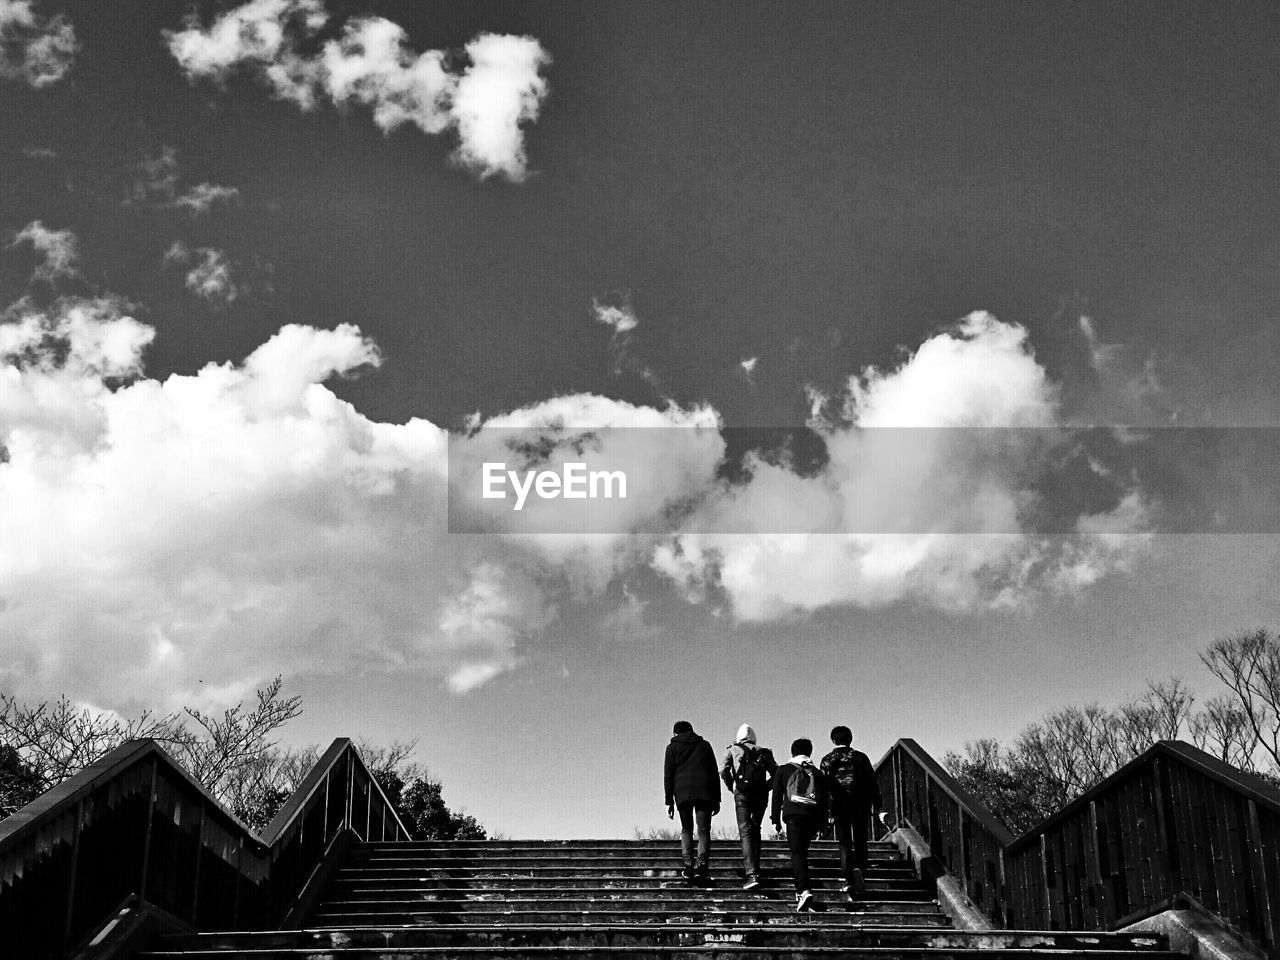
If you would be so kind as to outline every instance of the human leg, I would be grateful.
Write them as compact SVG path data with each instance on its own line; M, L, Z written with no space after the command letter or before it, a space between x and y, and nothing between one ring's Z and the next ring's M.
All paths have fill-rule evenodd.
M816 826L815 818L799 816L785 819L788 846L790 851L794 884L797 894L801 895L810 890L811 886L808 862L808 853Z
M709 880L710 826L712 815L710 806L701 802L695 802L694 806L697 834L697 850L696 873L699 879L705 882Z
M682 803L677 806L681 828L681 849L685 875L686 879L692 879L694 868L694 841L693 837L694 823L694 815L691 803Z

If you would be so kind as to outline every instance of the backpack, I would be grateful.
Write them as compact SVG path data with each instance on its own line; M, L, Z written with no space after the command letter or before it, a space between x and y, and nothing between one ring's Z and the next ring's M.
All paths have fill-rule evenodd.
M822 805L823 798L818 771L810 764L799 764L793 770L789 776L786 788L786 797L790 802L799 806L817 808Z
M847 756L842 757L833 765L830 774L840 793L852 797L857 796L863 792L867 786L865 772L855 753L851 753Z
M764 789L767 772L764 766L760 761L760 752L759 748L739 744L742 754L735 767L733 778L736 792L744 795L757 794Z

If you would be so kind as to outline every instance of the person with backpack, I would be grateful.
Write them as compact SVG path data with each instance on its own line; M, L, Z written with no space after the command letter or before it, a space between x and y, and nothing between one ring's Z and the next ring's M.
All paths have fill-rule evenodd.
M769 798L769 791L777 765L771 750L757 745L756 733L749 724L744 723L738 729L734 743L728 747L720 768L721 779L734 796L739 836L742 847L745 876L743 889L750 890L759 887L761 839L761 827Z
M784 823L791 858L798 912L811 909L813 899L808 866L808 853L811 842L825 822L828 806L828 793L823 773L811 762L812 742L805 737L792 742L790 762L778 768L774 778L771 819L776 830L781 830Z
M713 749L707 741L695 733L690 722L681 720L674 724L672 737L666 749L664 768L665 799L669 819L678 810L681 824L681 845L685 879L705 885L709 883L710 819L719 812L721 795L720 784ZM697 851L695 861L693 833L696 823Z
M847 726L837 725L830 734L834 749L822 758L820 768L827 780L830 792L829 817L835 828L835 837L840 846L842 871L846 881L842 890L852 900L861 899L865 893L865 873L868 867L868 817L880 808L882 801L879 785L872 765L866 754L852 748L852 732Z

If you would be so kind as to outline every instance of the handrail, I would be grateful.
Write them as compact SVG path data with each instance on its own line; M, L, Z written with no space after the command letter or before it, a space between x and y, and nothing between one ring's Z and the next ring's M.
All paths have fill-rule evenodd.
M992 829L990 813L912 740L898 740L875 767L888 808L923 835L945 869L962 882L969 896L999 925L1015 929L1111 929L1157 903L1199 902L1273 957L1280 957L1276 929L1280 914L1280 790L1181 741L1161 741L1016 839L1002 828Z
M998 924L1004 924L1005 912L1003 851L1013 836L985 805L964 788L913 739L904 738L897 741L875 766L886 812L891 812L894 820L911 826L926 840L932 854L946 871L960 882L968 896Z
M1157 742L1109 776L1044 820L1010 842L1007 846L1011 853L1033 843L1040 835L1074 816L1110 789L1114 782L1124 779L1158 756L1166 756L1179 761L1206 777L1251 800L1276 814L1280 814L1280 789L1273 786L1183 742L1175 740L1163 740Z
M85 939L125 897L134 896L197 929L242 929L279 926L299 907L299 899L341 839L408 840L409 832L349 738L339 738L326 750L260 837L228 811L154 740L128 741L0 823L0 930L4 930L5 946L29 958L59 958Z
M939 789L960 805L1005 845L1013 840L1013 835L986 806L966 789L912 738L900 738L895 745L926 768ZM888 759L894 748L890 748L878 763L877 767Z

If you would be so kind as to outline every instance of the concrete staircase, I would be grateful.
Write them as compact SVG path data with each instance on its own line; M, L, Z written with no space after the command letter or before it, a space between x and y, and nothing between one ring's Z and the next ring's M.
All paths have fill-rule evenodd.
M815 958L834 954L939 960L980 955L1003 958L1079 956L1157 960L1172 956L1163 940L1147 935L1105 933L967 932L954 930L933 899L933 894L890 843L873 843L865 899L854 903L840 893L839 853L833 842L815 842L811 857L818 909L797 914L785 843L764 842L762 888L743 892L738 843L718 840L712 847L710 887L694 887L680 877L679 845L669 841L491 841L487 842L364 843L354 848L348 862L333 876L315 913L300 930L210 933L163 938L140 957L222 960L233 957L335 959L346 958L519 958L551 956L657 958Z

